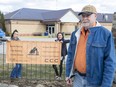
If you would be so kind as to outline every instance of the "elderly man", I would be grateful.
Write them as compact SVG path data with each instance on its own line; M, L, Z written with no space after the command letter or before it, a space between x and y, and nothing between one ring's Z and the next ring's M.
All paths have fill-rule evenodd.
M79 29L73 32L71 36L70 43L68 51L68 55L66 63L66 81L68 85L70 85L72 81L71 78L73 74L74 76L74 78L73 87L111 87L114 76L115 68L115 54L114 43L112 35L112 33L102 26L96 21L97 16L97 12L95 7L91 5L86 5L78 15L81 16L81 21L82 27Z

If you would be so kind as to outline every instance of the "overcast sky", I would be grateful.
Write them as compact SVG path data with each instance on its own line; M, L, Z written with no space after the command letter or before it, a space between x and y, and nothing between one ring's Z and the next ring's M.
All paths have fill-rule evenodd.
M89 4L93 5L97 8L97 12L102 13L112 13L116 12L116 0L0 0L0 11L5 12L3 13L10 12L23 8L27 8L42 9L47 9L54 10L58 9L56 10L62 9L71 8L75 11L81 11L82 7Z

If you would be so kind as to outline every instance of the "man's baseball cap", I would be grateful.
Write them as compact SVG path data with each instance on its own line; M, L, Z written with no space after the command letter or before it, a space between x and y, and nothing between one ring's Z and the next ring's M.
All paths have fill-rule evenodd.
M83 7L82 11L77 15L79 16L83 14L87 14L90 15L94 13L97 13L96 8L92 5L85 5L87 6Z

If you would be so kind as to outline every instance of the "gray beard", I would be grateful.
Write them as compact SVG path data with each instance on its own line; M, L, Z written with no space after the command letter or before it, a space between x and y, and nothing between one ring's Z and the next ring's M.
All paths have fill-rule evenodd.
M89 27L93 27L89 24L91 23L82 23L82 26L86 29L84 30L91 28Z

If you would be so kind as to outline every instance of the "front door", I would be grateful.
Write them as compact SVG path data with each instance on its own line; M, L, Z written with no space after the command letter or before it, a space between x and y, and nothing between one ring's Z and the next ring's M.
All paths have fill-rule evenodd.
M53 34L54 32L54 27L56 26L52 25L48 25L46 26L46 30L49 34Z

